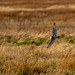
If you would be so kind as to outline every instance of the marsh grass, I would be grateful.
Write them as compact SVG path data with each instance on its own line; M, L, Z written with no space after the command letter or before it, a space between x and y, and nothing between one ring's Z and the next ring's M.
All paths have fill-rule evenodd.
M65 36L65 34L61 34L60 37L60 38L64 38Z
M46 69L44 67L44 63L43 65L37 64L37 62L30 63L24 62L23 62L19 64L18 63L17 67L19 70L18 75L28 75L41 74L41 73L46 74Z
M49 44L50 40L49 41L49 37L45 38L39 38L41 37L37 38L34 38L36 39L30 38L24 39L26 40L22 42L18 42L18 40L14 40L8 39L7 42L10 43L16 44L17 46L26 45L34 45L39 46L43 44ZM69 35L69 37L65 37L65 35L63 34L61 34L59 39L56 39L57 44L58 43L62 42L66 42L75 44L75 38L74 37L70 37Z
M69 72L65 72L65 75L75 75L75 71L71 71Z
M46 67L45 65L46 69L52 69L50 68L55 69L56 67L56 63L57 62L53 61L51 62L47 64L46 63Z
M7 40L8 44L9 43L13 42L11 40Z
M74 55L70 55L70 57L66 58L64 56L66 51L69 51L70 47L73 51L72 47L73 47L75 43L74 42L74 36L65 38L67 37L66 36L64 33L64 32L68 34L67 35L70 33L74 33L75 32L74 27L75 21L74 23L75 15L75 10L59 9L52 9L54 10L42 11L35 11L37 12L31 11L24 11L4 12L0 12L0 40L2 45L0 45L0 75L62 75L59 70L61 69L62 74L64 70L66 75L74 75L75 73L75 59ZM58 29L58 36L60 33L60 39L59 39L55 41L55 45L51 46L51 48L45 48L47 44L49 44L50 41L49 34L53 33L51 28L53 25L54 20L56 22ZM72 56L73 56L73 58L69 58ZM74 44L71 44L69 43L73 43ZM64 43L65 41L66 45ZM54 2L55 4L55 1ZM31 37L33 38L30 38ZM38 46L40 47L37 47Z
M52 75L53 74L57 74L54 72L58 70L59 73L59 69L65 70L65 74L62 75L73 75L75 74L74 69L75 71L75 60L73 56L73 58L71 57L67 57L69 58L62 57L65 59L63 59L59 56L61 59L59 59L57 53L55 56L56 51L55 53L49 52L53 50L53 47L51 50L47 50L43 48L43 46L41 46L39 45L46 44L50 41L49 38L38 38L34 39L32 38L28 38L23 41L25 42L19 42L19 40L15 39L7 39L7 43L11 44L10 43L17 45L14 47L15 46L7 47L6 45L5 50L7 52L3 53L5 56L2 61L2 59L1 58L0 64L2 68L3 69L0 69L3 75L3 73L6 75L10 75L12 72L16 75L46 75L48 73ZM29 46L24 46L24 49L22 45L33 45L35 46L31 46L27 47ZM16 61L20 60L19 61L18 63L14 63L16 59ZM39 42L39 44L37 45L35 43L35 42ZM58 40L64 39L62 37L61 39ZM66 37L64 38L66 41ZM38 47L36 48L36 46L38 46L40 47ZM16 52L13 51L17 50L16 51ZM13 63L10 62L14 61L13 62ZM9 72L8 73L8 74L5 73ZM44 49L43 51L42 48ZM6 66L5 64L6 62ZM5 69L4 67L5 65ZM57 41L56 42L57 44ZM18 47L19 46L21 47ZM4 52L4 49L3 50Z
M25 62L19 63L17 66L17 67L19 70L18 75L41 75L39 74L46 75L47 73L47 69L49 71L56 68L56 62L53 61L49 63L45 64L45 62L42 63L42 65L40 65L41 63L40 64L37 62L31 62L33 63L28 62L28 64L25 60Z
M75 71L75 61L74 57L69 57L65 58L62 60L61 67L65 69L66 71L66 69L71 71L71 70Z
M0 41L0 46L2 43L2 41Z
M75 39L71 39L70 41L69 39L69 43L71 43L75 44Z
M47 43L47 38L41 38L35 39L27 38L25 41L17 43L19 42L16 40L13 41L13 40L8 39L7 41L8 43L12 43L18 45L18 46L23 45L29 45L36 44L34 45L38 46L44 43Z
M72 36L66 38L69 43L71 43L75 44L75 37L70 37Z
M33 43L38 46L44 43L47 43L47 38L39 38Z

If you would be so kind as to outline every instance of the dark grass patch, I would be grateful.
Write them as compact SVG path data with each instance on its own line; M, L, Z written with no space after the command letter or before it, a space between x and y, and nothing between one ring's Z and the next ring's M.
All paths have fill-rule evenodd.
M75 75L75 71L71 71L69 72L65 72L65 75Z
M39 39L35 40L34 44L38 46L44 43L47 43L47 38L37 38Z
M23 75L30 75L39 74L40 75L41 73L46 74L46 72L44 68L40 67L30 67L28 68L24 68Z
M32 39L27 39L23 42L18 43L17 41L17 44L18 46L23 45L30 45L35 43L36 42Z
M66 38L66 40L70 43L71 43L75 44L75 37L70 37L72 36Z
M65 36L65 34L61 34L60 37L60 38L64 38Z
M71 39L73 40L69 40L69 43L71 43L75 44L75 39Z
M21 42L18 43L18 41L17 40L10 40L10 39L7 40L8 43L13 43L13 44L16 44L17 46L21 46L21 45L31 45L33 44L37 46L39 46L45 43L45 44L49 44L50 41L49 38L36 38L36 39L33 39L33 38L27 38L25 41ZM75 44L75 38L74 37L65 37L65 35L63 34L60 37L62 37L56 40L57 43L59 43L64 41ZM64 40L61 39L64 38ZM65 38L64 37L65 37Z
M17 40L16 40L12 41L12 42L17 44Z
M43 38L33 39L29 38L27 39L23 42L18 43L17 40L11 41L13 40L7 40L8 43L12 43L18 45L18 46L23 45L30 45L35 44L37 46L41 45L41 44L49 42L47 40L47 38Z
M42 44L44 42L40 41L37 41L33 43L38 46Z
M35 43L34 42L34 40L29 38L25 40L27 46L28 45Z
M21 43L16 43L18 46L23 45L27 44L25 43L27 42L19 42Z
M7 40L8 44L9 43L13 42L11 40Z

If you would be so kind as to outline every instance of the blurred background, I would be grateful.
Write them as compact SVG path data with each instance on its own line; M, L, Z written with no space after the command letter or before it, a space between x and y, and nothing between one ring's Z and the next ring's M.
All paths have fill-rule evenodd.
M75 75L75 0L37 0L0 0L0 75L61 75ZM49 48L48 49L46 48L51 39L50 38L52 35L53 22L57 24L58 35L60 36L60 39L57 39L55 43Z

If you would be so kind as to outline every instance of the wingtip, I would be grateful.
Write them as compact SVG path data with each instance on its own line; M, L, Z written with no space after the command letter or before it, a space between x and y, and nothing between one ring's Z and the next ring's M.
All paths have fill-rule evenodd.
M60 38L60 36L57 36L57 38Z

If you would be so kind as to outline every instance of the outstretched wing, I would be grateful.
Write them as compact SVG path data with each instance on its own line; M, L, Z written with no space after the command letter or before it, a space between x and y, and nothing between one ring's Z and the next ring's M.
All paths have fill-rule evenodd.
M47 48L48 48L55 42L56 38L53 38L52 36L52 38Z
M52 30L53 34L53 37L56 37L57 33L57 28L56 23L54 23L53 32Z

